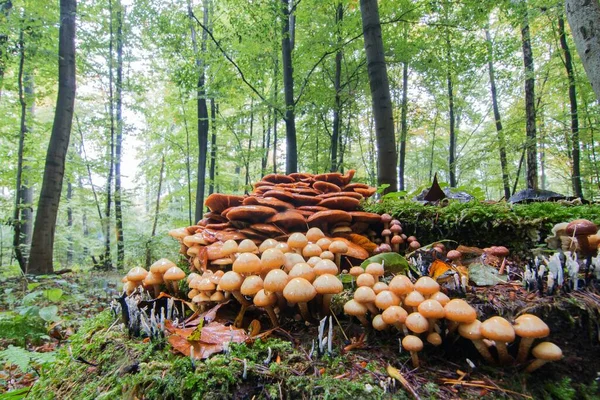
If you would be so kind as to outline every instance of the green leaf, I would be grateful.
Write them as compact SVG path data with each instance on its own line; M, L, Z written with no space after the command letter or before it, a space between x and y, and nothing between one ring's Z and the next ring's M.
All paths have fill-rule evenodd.
M0 358L4 363L8 363L16 366L23 372L27 372L31 359L30 355L28 351L20 347L10 345L7 349L0 352Z
M50 305L39 310L39 316L47 322L54 322L59 320L58 315L58 307L55 305Z
M34 290L35 289L41 285L41 283L32 282L27 285L27 290L30 291Z
M493 267L483 264L476 263L469 266L469 279L477 286L489 286L494 285L500 283L506 283L508 280L506 275L499 275L497 269Z
M23 387L23 388L12 390L12 391L0 394L0 400L17 400L26 398L29 393L31 389L31 387Z
M58 302L62 296L63 294L63 289L54 288L53 289L49 289L44 291L44 296L49 300L53 302Z
M406 274L410 268L408 262L404 257L397 253L391 252L387 253L382 253L371 257L365 260L360 266L364 269L371 263L380 263L384 264L385 271L396 274Z
M38 296L39 297L42 293L43 292L35 291L30 293L29 293L23 297L22 302L23 305L31 305L35 303Z

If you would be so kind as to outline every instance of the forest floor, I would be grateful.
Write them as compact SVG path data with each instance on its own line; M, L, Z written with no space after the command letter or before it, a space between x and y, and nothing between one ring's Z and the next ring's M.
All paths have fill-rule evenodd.
M565 356L562 361L548 364L533 374L524 374L522 366L499 367L486 365L470 343L461 338L449 338L439 347L426 346L420 356L422 368L413 369L408 352L399 353L398 336L395 332L365 331L361 325L343 316L333 327L333 354L320 355L317 348L318 324L307 325L290 318L268 335L233 346L225 353L216 354L203 361L194 361L178 353L164 340L130 338L119 317L109 310L111 301L118 296L117 287L120 277L115 273L79 272L50 277L0 277L3 293L0 297L0 399L35 398L304 398L428 398L432 399L507 398L590 399L599 398L600 348L598 329L600 318L600 295L588 291L541 298L515 286L480 288L469 294L467 300L485 315L500 314L509 317L526 308L542 317L551 328L550 340L560 345ZM219 310L215 321L227 324L233 320L237 310L231 302ZM266 332L271 324L265 314L250 310L246 318L246 327L256 318Z

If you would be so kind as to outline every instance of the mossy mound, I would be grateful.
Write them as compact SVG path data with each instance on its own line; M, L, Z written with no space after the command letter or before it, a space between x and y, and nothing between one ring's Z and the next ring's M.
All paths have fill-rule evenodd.
M543 244L555 224L579 218L586 218L600 225L600 205L572 205L550 202L513 205L503 202L491 204L474 201L467 203L451 202L446 206L425 206L412 201L387 199L382 202L369 204L365 207L370 211L380 213L386 212L401 221L405 232L416 235L422 245L445 239L452 240L464 245L471 246L486 247L499 244L509 247L512 251L526 253L531 249Z
M233 398L309 398L346 399L350 398L379 399L385 394L372 375L364 374L352 379L341 379L335 378L352 369L351 360L342 357L318 359L312 362L289 341L273 338L258 340L250 344L232 345L228 354L217 354L207 360L191 362L189 358L173 352L166 342L149 342L138 338L130 339L121 327L113 324L114 318L108 311L87 322L59 354L51 370L45 371L29 395L37 399L105 399L126 398L149 399L210 399ZM244 375L244 362L247 370Z

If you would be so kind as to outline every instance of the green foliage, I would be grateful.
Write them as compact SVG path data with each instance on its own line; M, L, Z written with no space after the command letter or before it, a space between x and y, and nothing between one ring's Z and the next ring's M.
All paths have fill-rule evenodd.
M18 345L23 346L28 342L37 342L46 334L45 323L43 319L39 316L39 309L36 307L30 307L22 310L20 313L10 312L0 312L0 338L12 341Z
M29 351L20 347L10 345L7 349L0 351L0 361L17 366L22 372L28 372L30 366L32 365L38 367L46 367L55 361L55 352L50 352L42 353Z

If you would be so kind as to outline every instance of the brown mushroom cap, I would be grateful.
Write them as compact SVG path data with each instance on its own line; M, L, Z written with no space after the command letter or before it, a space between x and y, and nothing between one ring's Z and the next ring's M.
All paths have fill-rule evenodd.
M513 327L516 334L521 337L540 338L548 336L550 334L550 330L547 324L538 317L534 315L530 314L523 314L515 319Z
M211 211L216 213L220 213L226 209L232 207L236 207L241 205L244 197L240 196L220 194L218 193L213 193L206 198L205 204Z
M375 301L375 305L381 310L385 310L392 306L399 306L401 301L399 297L392 292L388 290L383 290L376 294Z
M418 312L413 312L406 317L405 323L408 329L417 334L425 332L429 329L429 323L427 319L423 315Z
M150 271L156 273L164 274L167 270L175 265L173 262L165 258L161 258L152 264L150 268Z
M384 275L385 271L383 265L379 263L369 263L365 269L365 272L370 274L373 275L376 279L379 277Z
M269 207L273 208L277 210L283 210L295 208L291 203L286 202L274 197L263 197L251 196L243 199L242 205L257 205Z
M252 253L241 253L234 262L233 265L232 270L241 274L257 274L261 272L262 268L262 264L260 258L256 254Z
M418 311L426 318L436 319L440 319L445 317L445 311L442 305L438 301L430 299L427 299L418 305Z
M302 250L302 254L305 258L309 258L315 256L320 256L323 250L315 243L309 243L304 246Z
M357 211L351 211L350 214L352 218L352 222L365 222L369 224L375 224L379 222L381 218L379 214L367 212Z
M390 306L383 311L382 316L386 323L392 325L398 323L403 324L407 318L408 314L406 310L400 306Z
M253 296L257 294L263 287L264 283L261 277L256 275L251 275L246 277L243 282L240 288L241 293L246 296Z
M347 196L336 196L331 198L322 199L318 205L324 207L335 210L339 210L352 211L356 209L360 204L360 200Z
M406 306L413 307L418 307L419 304L425 300L422 294L415 290L409 293L408 294L404 299L404 303Z
M309 282L313 282L316 278L316 274L311 266L304 262L302 262L294 265L288 274L291 279L299 277L303 278Z
M270 173L272 174L265 175L262 179L263 182L271 182L275 184L284 183L294 183L295 179L292 177L282 174Z
M438 292L440 291L437 292L430 296L430 299L438 301L442 306L445 306L450 300L450 299L447 295L442 292Z
M566 234L570 236L585 236L592 235L598 232L597 226L592 222L588 220L584 219L577 219L572 221L567 225L566 230Z
M144 285L152 286L155 285L159 285L163 283L163 279L162 275L158 273L154 273L150 272L151 273L147 273L147 274L143 281Z
M292 278L288 283L284 289L283 294L286 299L287 300L292 303L305 303L313 299L317 294L316 290L311 283L307 280L303 278Z
M278 269L284 265L286 259L284 253L278 249L274 248L269 248L264 251L261 256L262 269L261 272L267 272L274 269Z
M327 274L337 275L338 271L338 268L334 262L330 260L326 259L323 259L317 263L313 268L314 271L316 275L320 275Z
M315 243L316 244L318 240L325 237L325 235L320 228L316 227L309 228L305 235L309 242Z
M293 249L302 249L308 244L308 240L304 234L299 232L298 232L291 234L287 242L288 246Z
M503 258L508 256L510 252L509 251L505 246L493 246L490 251L489 254L493 255L500 258Z
M127 280L131 282L133 282L137 284L145 279L148 274L148 271L141 267L133 267L127 274Z
M302 228L306 228L306 219L302 214L297 211L291 210L287 210L278 213L274 215L266 220L268 222L276 225L282 228L292 230Z
M400 296L408 294L414 290L414 285L408 277L404 275L396 275L391 281L389 285L389 289L396 294Z
M459 251L455 250L451 250L447 253L446 257L450 260L454 261L459 259L462 257L462 253Z
M313 184L313 188L320 191L324 193L336 192L340 192L341 188L337 185L333 183L322 181L317 181Z
M422 340L418 337L414 335L408 335L402 339L402 346L405 350L413 352L417 352L422 350L423 348L423 344Z
M277 297L275 293L266 291L264 289L260 289L256 294L253 299L254 304L258 307L268 307L274 305L277 301Z
M477 320L472 321L474 322L468 323L464 323L459 325L458 330L459 334L463 337L470 340L477 340L482 339L483 335L482 335L480 330L481 326L481 321Z
M320 211L315 213L306 220L309 226L314 227L312 226L320 227L337 224L342 222L349 223L351 222L352 218L348 212L340 210L331 210L327 211Z
M490 318L483 322L480 328L483 336L488 339L505 343L514 341L515 337L515 331L513 327L507 320L499 316L495 316Z
M163 276L164 281L178 281L184 279L186 275L185 272L178 267L175 266L168 269Z
M258 249L257 245L251 240L249 239L245 239L238 245L237 252L242 253L257 253L259 249Z
M353 299L344 304L344 313L351 316L364 317L368 310L364 305L360 303Z
M244 279L240 274L234 271L227 271L222 277L219 283L221 289L229 292L238 291L243 283Z
M278 212L274 209L269 207L254 205L249 205L247 206L239 206L231 209L225 216L230 220L234 220L254 222L261 222L274 215Z
M469 323L473 321L477 318L477 314L476 310L465 301L461 299L452 299L444 306L445 314L445 318L452 321L463 323Z
M273 270L269 271L264 279L264 289L271 292L282 292L289 280L289 277L285 271L278 269Z
M265 197L273 197L285 202L290 203L292 203L294 198L293 193L277 188L279 189L269 190L263 193L264 198Z
M328 274L324 274L319 276L314 280L313 284L318 294L336 294L342 292L343 288L343 283L334 275Z
M369 274L365 273L361 273L357 278L356 283L358 287L367 286L367 287L371 287L375 284L375 280L373 276Z
M558 346L553 343L549 342L543 342L535 346L532 350L532 355L538 359L549 361L556 361L562 359L563 355L562 350Z

